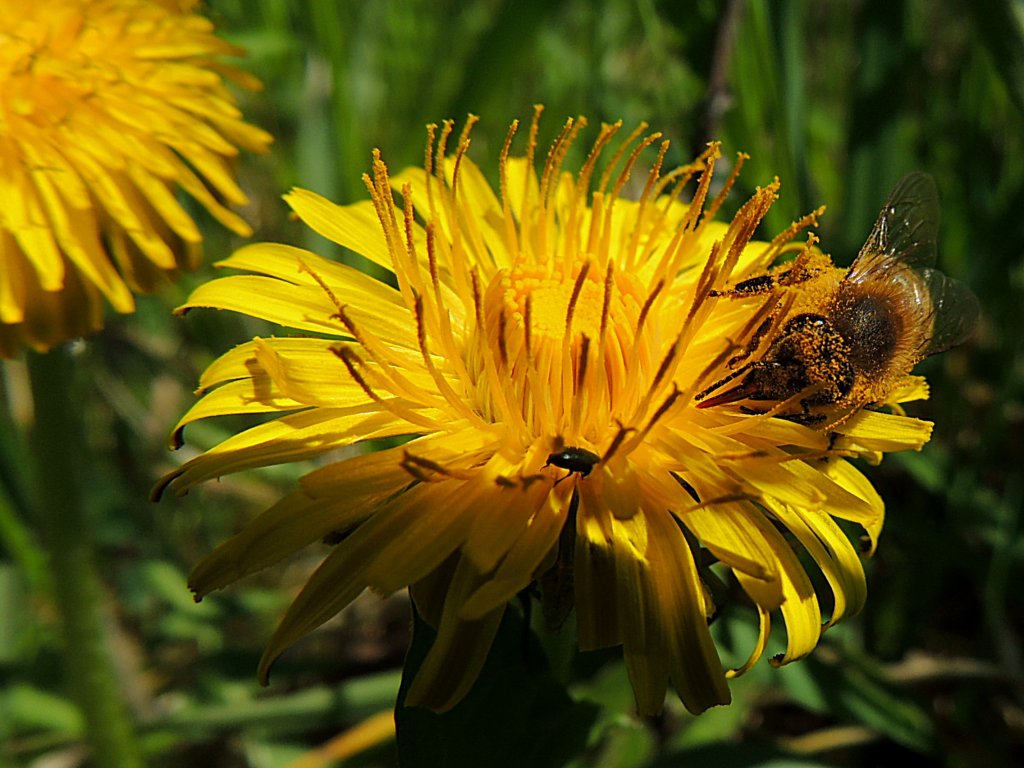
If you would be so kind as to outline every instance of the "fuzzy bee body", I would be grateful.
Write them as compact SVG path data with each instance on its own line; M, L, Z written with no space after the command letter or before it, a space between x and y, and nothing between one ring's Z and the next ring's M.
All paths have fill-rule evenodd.
M697 408L708 408L741 401L783 401L807 392L800 400L800 412L781 415L803 423L814 423L825 419L816 407L833 405L853 407L881 400L925 356L941 352L964 341L973 331L979 312L978 301L968 287L934 269L938 223L938 195L932 178L917 172L906 177L893 189L867 240L849 270L800 267L799 275L786 270L744 280L722 295L739 297L786 288L799 293L789 314L761 356L697 395ZM722 389L738 379L738 384Z

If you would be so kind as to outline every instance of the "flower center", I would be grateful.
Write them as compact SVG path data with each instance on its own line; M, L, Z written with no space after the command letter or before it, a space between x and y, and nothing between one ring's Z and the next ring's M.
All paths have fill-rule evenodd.
M600 333L602 308L604 303L604 285L584 275L581 282L579 273L570 278L560 272L547 275L542 267L520 267L501 274L504 307L519 329L525 328L527 313L530 318L530 331L533 337L561 341L568 331L570 319L575 342L581 335L595 340ZM572 306L571 319L568 313Z
M516 412L511 421L520 423L528 436L548 435L598 445L611 439L604 433L628 404L640 382L647 380L643 362L649 359L646 334L635 335L645 297L641 281L634 275L578 261L574 264L520 264L495 274L483 299L483 325L471 350L470 367L478 372L477 407L493 419L507 421L510 409Z

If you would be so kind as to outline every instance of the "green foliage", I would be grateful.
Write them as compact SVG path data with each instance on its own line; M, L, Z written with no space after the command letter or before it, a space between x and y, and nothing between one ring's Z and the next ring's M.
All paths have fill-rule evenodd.
M424 0L397 2L210 0L207 11L223 35L250 50L242 64L265 82L264 92L240 95L246 115L278 137L271 156L238 161L258 239L291 243L342 256L289 219L280 195L296 184L346 203L366 196L360 177L377 146L395 169L422 161L425 123L480 114L472 155L495 159L511 118L528 119L535 102L547 105L541 138L548 141L567 115L586 114L591 122L645 120L673 140L670 162L689 160L711 137L752 156L732 200L779 175L784 193L766 225L772 231L825 202L821 244L843 264L854 256L893 182L912 169L935 176L944 202L939 260L945 271L972 284L984 307L983 325L972 343L922 365L933 394L913 414L936 421L935 438L922 454L893 457L866 471L887 503L886 532L868 570L871 593L865 612L831 633L812 659L779 671L763 663L732 685L734 704L693 719L673 700L658 720L637 720L624 670L616 654L573 655L557 636L528 641L532 668L520 681L508 670L520 661L521 622L503 632L485 680L495 685L448 718L400 709L398 740L332 765L432 764L427 755L459 756L448 765L481 765L488 745L546 745L530 763L609 766L753 765L1019 764L1024 761L1024 618L1021 454L1024 426L1024 11L1021 0L864 0L751 2ZM123 689L152 765L282 766L395 702L409 631L407 600L367 598L282 658L269 690L259 690L253 675L263 642L322 551L255 577L196 606L184 586L190 565L294 483L308 466L253 472L153 506L144 500L154 480L171 466L165 437L189 404L200 371L214 356L271 327L210 311L174 319L168 311L213 270L205 271L140 302L139 314L117 319L79 355L89 499ZM59 676L51 581L27 498L22 369L8 362L0 384L0 554L0 764L22 765L75 747L83 728ZM720 618L721 643L740 659L752 641L749 615L739 609ZM231 432L233 423L190 427L189 445L207 447ZM210 262L240 245L211 224L204 229Z

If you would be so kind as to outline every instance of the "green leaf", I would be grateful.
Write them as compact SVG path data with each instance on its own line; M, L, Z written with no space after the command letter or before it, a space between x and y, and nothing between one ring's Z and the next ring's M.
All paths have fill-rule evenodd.
M79 736L83 733L84 722L75 704L67 699L28 685L17 684L12 686L2 695L0 708L9 720L9 725L21 731L40 729L61 734Z
M528 765L532 768L559 768L583 750L599 711L596 705L574 701L553 676L540 645L533 634L527 632L519 614L509 609L506 614L476 685L461 703L448 712L440 714L403 705L406 692L434 640L435 632L417 614L399 696L396 718L399 759L403 768L419 766L487 766L497 768Z
M934 754L937 742L934 724L925 709L909 695L885 678L877 664L849 652L844 652L835 663L822 663L820 654L809 658L785 670L786 674L780 675L791 695L809 709L836 717L843 721L862 724L904 746L924 754Z
M965 5L965 9L972 17L980 37L992 58L1017 108L1024 111L1024 10L1021 3L1004 0L978 0Z

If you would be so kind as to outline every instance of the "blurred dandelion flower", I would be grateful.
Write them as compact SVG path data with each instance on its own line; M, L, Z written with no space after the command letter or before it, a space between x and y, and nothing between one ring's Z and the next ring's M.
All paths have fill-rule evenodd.
M822 429L729 406L697 409L695 397L729 372L730 362L770 316L772 301L727 300L716 293L731 281L762 272L786 249L821 254L793 238L816 220L813 213L766 243L750 239L777 195L778 182L758 190L728 223L713 220L743 160L715 196L709 192L719 150L715 144L692 165L664 172L665 143L642 127L613 149L619 125L605 126L576 174L562 166L585 121L568 121L536 173L537 110L523 157L510 156L514 124L500 156L498 195L466 155L472 121L455 142L451 123L430 129L425 167L391 175L378 153L365 180L372 200L342 207L301 189L285 198L296 214L317 232L389 271L394 285L289 246L255 243L220 264L251 273L217 279L200 287L182 308L213 307L245 313L314 335L251 340L214 361L200 380L204 396L177 426L224 414L277 414L190 460L165 477L154 490L183 493L200 482L246 468L308 459L361 441L403 437L404 444L328 463L198 564L190 581L199 598L327 536L339 541L293 603L267 647L260 676L286 647L331 618L368 587L386 595L409 585L417 607L440 632L408 694L407 703L445 710L458 702L475 682L508 601L537 579L543 586L570 572L581 648L621 645L641 713L660 711L669 682L693 713L730 700L726 679L752 665L766 649L772 617L780 614L788 633L776 664L800 658L815 648L823 627L818 595L788 535L817 564L829 587L827 626L860 609L866 593L861 560L836 519L860 525L873 543L882 526L883 502L846 457L922 446L931 425L891 413L860 411ZM710 560L718 571L733 574L760 614L760 636L747 661L726 672L711 636ZM655 154L634 202L622 196L644 150ZM907 399L921 395L921 383L908 377L900 383ZM680 199L685 185L697 178L689 203Z
M202 237L195 223L174 195L178 187L239 236L252 234L247 224L226 206L246 203L229 167L239 148L264 152L271 136L245 123L224 83L226 77L245 87L258 87L256 80L216 59L241 52L215 36L210 22L188 11L195 2L150 2L143 0L1 0L0 5L0 307L0 357L11 357L26 345L42 351L66 339L96 331L103 325L103 299L123 314L134 311L133 291L151 291L167 273L197 265Z

